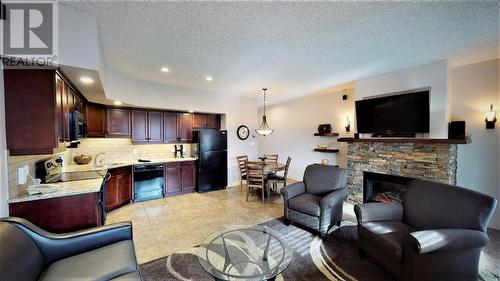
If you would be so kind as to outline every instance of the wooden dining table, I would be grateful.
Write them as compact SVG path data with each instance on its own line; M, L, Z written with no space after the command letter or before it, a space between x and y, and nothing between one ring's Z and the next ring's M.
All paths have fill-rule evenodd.
M274 162L269 162L264 164L264 173L266 174L275 173L286 169L286 164Z

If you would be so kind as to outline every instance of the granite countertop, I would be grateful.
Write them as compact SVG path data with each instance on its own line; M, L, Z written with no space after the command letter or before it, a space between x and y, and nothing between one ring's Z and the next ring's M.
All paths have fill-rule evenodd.
M99 173L102 177L91 179L71 181L52 183L61 187L59 190L51 193L30 195L27 190L27 186L26 184L19 193L8 200L8 203L14 203L37 200L53 198L73 195L98 192L101 190L102 183L108 169L118 168L140 164L155 164L186 161L194 161L198 159L194 157L188 157L184 158L175 158L151 159L151 162L125 161L100 167L96 167L92 164L82 165L71 165L63 167L63 173L82 173L94 171L103 171L103 173Z
M99 192L101 189L103 178L99 178L97 179L93 179L73 181L53 183L61 188L55 192L43 194L38 194L30 195L27 190L27 187L22 191L18 193L15 197L8 200L8 203L14 203L53 198L74 195L81 194Z

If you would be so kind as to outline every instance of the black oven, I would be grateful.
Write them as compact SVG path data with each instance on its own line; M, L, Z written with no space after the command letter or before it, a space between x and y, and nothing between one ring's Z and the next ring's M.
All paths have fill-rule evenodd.
M70 112L70 141L73 142L77 142L81 139L83 139L87 137L87 126L86 117L81 113L77 111L74 111Z

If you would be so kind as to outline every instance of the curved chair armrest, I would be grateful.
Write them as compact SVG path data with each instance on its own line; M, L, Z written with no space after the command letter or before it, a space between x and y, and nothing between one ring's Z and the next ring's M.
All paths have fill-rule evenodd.
M426 230L413 232L405 236L404 241L405 249L410 249L420 254L434 253L447 251L483 247L487 245L489 240L487 234L481 231L466 229L438 229L434 230Z
M32 239L43 255L46 263L51 263L58 260L71 256L86 252L124 240L132 240L132 226L131 222L126 222L91 228L75 232L60 234L56 234L48 232L38 227L25 219L13 217L0 219L3 221L8 222L18 227L22 230Z
M284 200L288 200L301 194L305 193L305 186L304 182L298 182L288 185L281 189L281 193L284 199Z
M325 210L337 205L343 201L346 197L346 191L343 187L342 189L338 189L333 191L329 193L320 200L320 206L322 210Z
M357 218L358 223L389 220L392 221L401 221L403 216L403 208L402 204L398 203L365 203L363 204L359 204L354 206L354 210Z

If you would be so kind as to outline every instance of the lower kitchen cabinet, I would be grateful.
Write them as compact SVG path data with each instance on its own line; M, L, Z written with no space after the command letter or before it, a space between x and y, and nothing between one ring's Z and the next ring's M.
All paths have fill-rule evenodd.
M109 175L106 177L109 177L105 184L105 208L106 212L111 211L129 203L132 199L132 179L131 166L117 168L108 170Z
M180 194L191 192L195 189L196 178L196 174L195 161L184 161L182 162L174 162L166 164L165 173L165 186L166 190L165 192L166 196L170 196Z
M55 233L62 233L80 230L93 227L99 226L103 224L102 217L102 211L101 192L89 193L37 200L13 203L9 203L9 216L24 218L41 228L47 231Z

